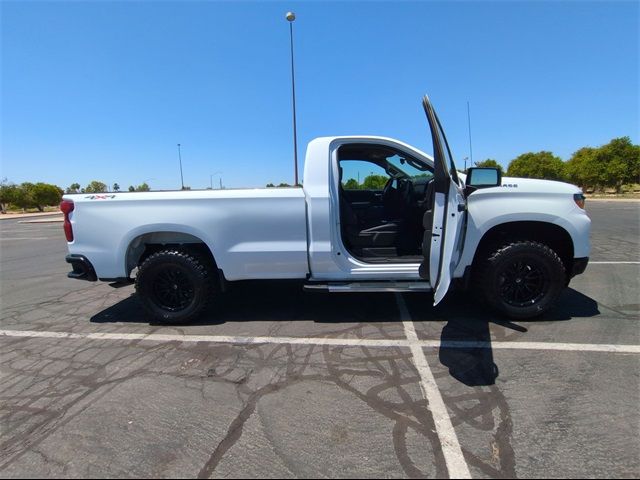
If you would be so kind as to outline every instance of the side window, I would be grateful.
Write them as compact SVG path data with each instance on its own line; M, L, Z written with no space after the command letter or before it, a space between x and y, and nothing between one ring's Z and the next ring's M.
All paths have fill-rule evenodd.
M341 179L342 187L346 190L361 190L382 191L390 177L383 168L376 164L368 161L360 160L341 160L339 164L341 171Z

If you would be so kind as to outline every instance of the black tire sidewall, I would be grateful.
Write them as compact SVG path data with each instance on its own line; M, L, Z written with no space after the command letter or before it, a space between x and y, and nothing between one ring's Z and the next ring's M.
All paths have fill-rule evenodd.
M535 242L514 242L497 249L487 260L482 278L482 287L485 300L492 306L507 316L514 319L524 319L536 317L542 314L552 306L566 285L566 275L564 266L561 260L555 252L545 245ZM505 301L500 295L499 278L503 271L519 259L535 263L544 274L545 288L543 297L535 303L529 306L514 306Z
M198 316L205 308L212 293L209 273L203 263L194 256L182 251L172 250L158 252L148 257L140 267L136 279L136 290L146 310L154 319L163 323L185 323ZM193 299L188 306L180 310L171 311L156 303L154 292L154 283L158 275L167 268L177 268L185 274L193 286L194 292Z

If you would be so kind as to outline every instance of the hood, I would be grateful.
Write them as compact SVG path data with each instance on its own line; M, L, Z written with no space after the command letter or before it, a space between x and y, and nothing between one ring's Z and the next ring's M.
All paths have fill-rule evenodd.
M582 190L576 186L565 182L550 180L510 177L502 177L502 187L506 190L516 189L523 192L540 193L544 192L551 193L565 193L569 194L582 193Z
M580 187L564 182L552 180L534 179L529 178L509 177L503 176L501 182L502 186L506 192L515 190L527 193L540 193L544 192L551 193L566 193L570 194L583 193ZM458 171L458 175L462 182L466 182L466 173ZM495 190L493 188L485 190Z

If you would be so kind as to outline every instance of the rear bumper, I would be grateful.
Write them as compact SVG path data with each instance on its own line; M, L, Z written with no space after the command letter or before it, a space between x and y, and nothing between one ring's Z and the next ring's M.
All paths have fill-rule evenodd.
M65 257L66 262L71 264L74 270L68 273L68 278L92 281L97 281L97 276L93 266L89 260L83 255L71 254Z
M583 273L586 269L588 264L589 258L590 257L583 257L581 258L574 258L573 261L573 265L571 273L571 278L575 277L575 276Z

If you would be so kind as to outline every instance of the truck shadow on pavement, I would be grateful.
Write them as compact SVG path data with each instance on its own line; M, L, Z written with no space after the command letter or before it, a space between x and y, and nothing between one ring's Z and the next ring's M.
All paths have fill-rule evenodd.
M274 322L274 326L269 328L269 335L287 335L279 327L284 323L310 321L314 324L329 327L318 332L314 330L310 335L323 337L348 335L365 338L373 331L377 338L405 338L395 294L351 294L305 293L298 282L241 282L223 294L201 318L187 325L178 325L184 329L243 322ZM439 307L432 307L432 298L417 294L404 295L408 312L417 329L420 339L433 339L440 332L439 362L448 369L452 377L468 386L494 386L499 370L493 359L492 340L503 341L513 340L528 332L527 324L541 324L595 316L600 314L596 300L568 287L561 296L556 306L540 318L516 323L498 315L465 293L451 293ZM134 293L128 297L91 317L91 323L135 323L148 322L155 327L165 325L151 322ZM361 325L375 325L375 329L369 331Z
M514 322L499 316L485 307L470 304L462 299L452 298L443 305L441 315L449 320L442 330L440 339L439 358L441 364L448 368L451 376L468 386L493 386L499 374L499 370L493 358L491 323L505 328L492 333L501 340L513 340L519 336L516 332L527 333L528 329L523 325L532 324L542 324L549 322L567 321L577 317L582 318L594 316L600 314L596 301L575 290L569 288L564 291L555 307L539 318ZM473 346L474 341L483 346ZM467 347L464 343L473 344Z

